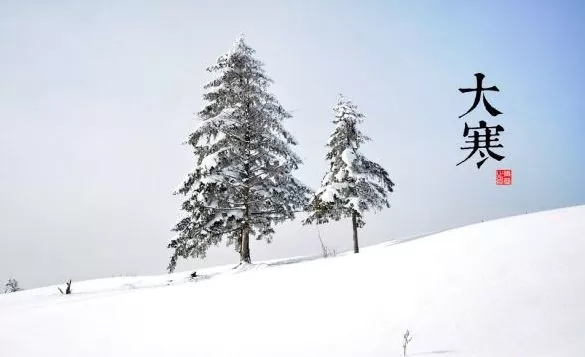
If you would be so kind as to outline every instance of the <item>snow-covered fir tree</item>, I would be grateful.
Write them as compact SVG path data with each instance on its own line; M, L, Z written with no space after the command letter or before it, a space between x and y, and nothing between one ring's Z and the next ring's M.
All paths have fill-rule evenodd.
M371 140L358 129L358 124L363 121L364 115L357 110L357 106L340 93L338 102L334 109L335 117L333 121L335 128L327 144L328 151L325 159L329 162L329 169L322 181L321 186L315 193L309 204L309 215L302 223L307 224L315 223L320 224L351 217L352 223L354 252L359 253L358 234L358 228L365 226L364 213L370 210L380 210L385 207L389 207L388 196L393 190L394 183L390 179L387 171L377 163L368 160L359 151L361 144Z
M5 293L9 293L16 292L22 290L19 286L18 283L19 282L15 279L12 278L8 280L8 281L5 285Z
M275 224L295 218L295 213L305 208L312 191L291 174L303 162L291 149L297 142L283 126L283 121L291 116L267 90L272 81L265 73L262 62L253 57L255 51L244 42L241 35L230 52L218 58L217 63L206 70L218 76L204 87L206 105L198 114L201 120L186 142L191 146L196 157L196 165L176 193L187 196L181 208L186 214L172 230L177 233L168 246L174 250L167 270L174 271L178 258L198 257L204 259L207 249L224 241L229 245L234 244L240 255L240 263L251 263L249 243L250 237L271 242Z

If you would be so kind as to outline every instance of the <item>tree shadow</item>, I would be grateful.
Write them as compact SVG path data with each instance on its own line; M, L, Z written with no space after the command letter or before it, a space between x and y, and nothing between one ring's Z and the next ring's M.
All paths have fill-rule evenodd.
M409 353L406 355L410 356L425 355L429 355L455 353L455 351L447 350L435 350L437 351L423 352L413 353Z
M322 256L320 255L313 255L315 256L300 257L290 258L281 260L274 262L270 262L266 264L269 266L279 266L293 264L310 261L322 258Z

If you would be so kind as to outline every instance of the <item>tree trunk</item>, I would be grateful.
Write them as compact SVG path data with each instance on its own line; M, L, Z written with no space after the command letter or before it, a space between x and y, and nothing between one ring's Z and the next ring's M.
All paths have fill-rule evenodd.
M242 240L240 248L240 263L251 263L249 244L249 228L245 227L242 234Z
M250 149L250 141L251 137L248 123L246 126L246 131L244 137L246 144L246 156L244 164L245 181L244 196L244 221L241 241L240 260L240 264L247 263L251 263L249 243L250 227L251 227L250 220L250 182L249 182L251 174L250 169L249 160L251 156ZM250 100L246 102L247 109L247 114L250 115ZM249 83L248 78L246 80L246 87Z
M354 253L359 253L358 234L357 219L355 211L353 212L352 213L352 219L353 233L353 237Z
M244 215L245 220L243 226L241 237L240 246L240 264L247 263L251 263L249 242L250 228L250 211L248 203L249 191L250 190L246 189L246 199Z

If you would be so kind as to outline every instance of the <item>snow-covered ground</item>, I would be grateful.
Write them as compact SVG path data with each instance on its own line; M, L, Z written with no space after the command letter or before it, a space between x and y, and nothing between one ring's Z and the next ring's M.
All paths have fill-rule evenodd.
M227 266L199 271L203 276L192 282L188 272L160 276L111 278L72 283L73 295L63 297L54 286L0 296L0 357L86 356L91 357L119 356L242 357L310 356L333 357L401 356L402 333L408 328L414 337L408 348L409 356L561 357L585 355L585 205L498 220L465 227L398 244L383 244L363 249L359 255L347 254L335 258L263 262L242 270Z

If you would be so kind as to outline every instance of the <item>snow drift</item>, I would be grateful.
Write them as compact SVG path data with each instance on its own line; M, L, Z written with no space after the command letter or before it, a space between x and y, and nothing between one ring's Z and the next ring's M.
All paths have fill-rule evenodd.
M83 356L93 357L116 356L203 356L207 357L344 356L401 356L402 335L408 328L414 337L408 348L409 356L515 356L585 356L585 205L498 220L465 227L394 245L383 244L364 249L360 254L282 264L275 262L254 265L245 271L222 267L201 271L202 277L191 280L188 272L156 277L115 278L72 283L73 295L63 296L53 286L0 296L0 357Z

